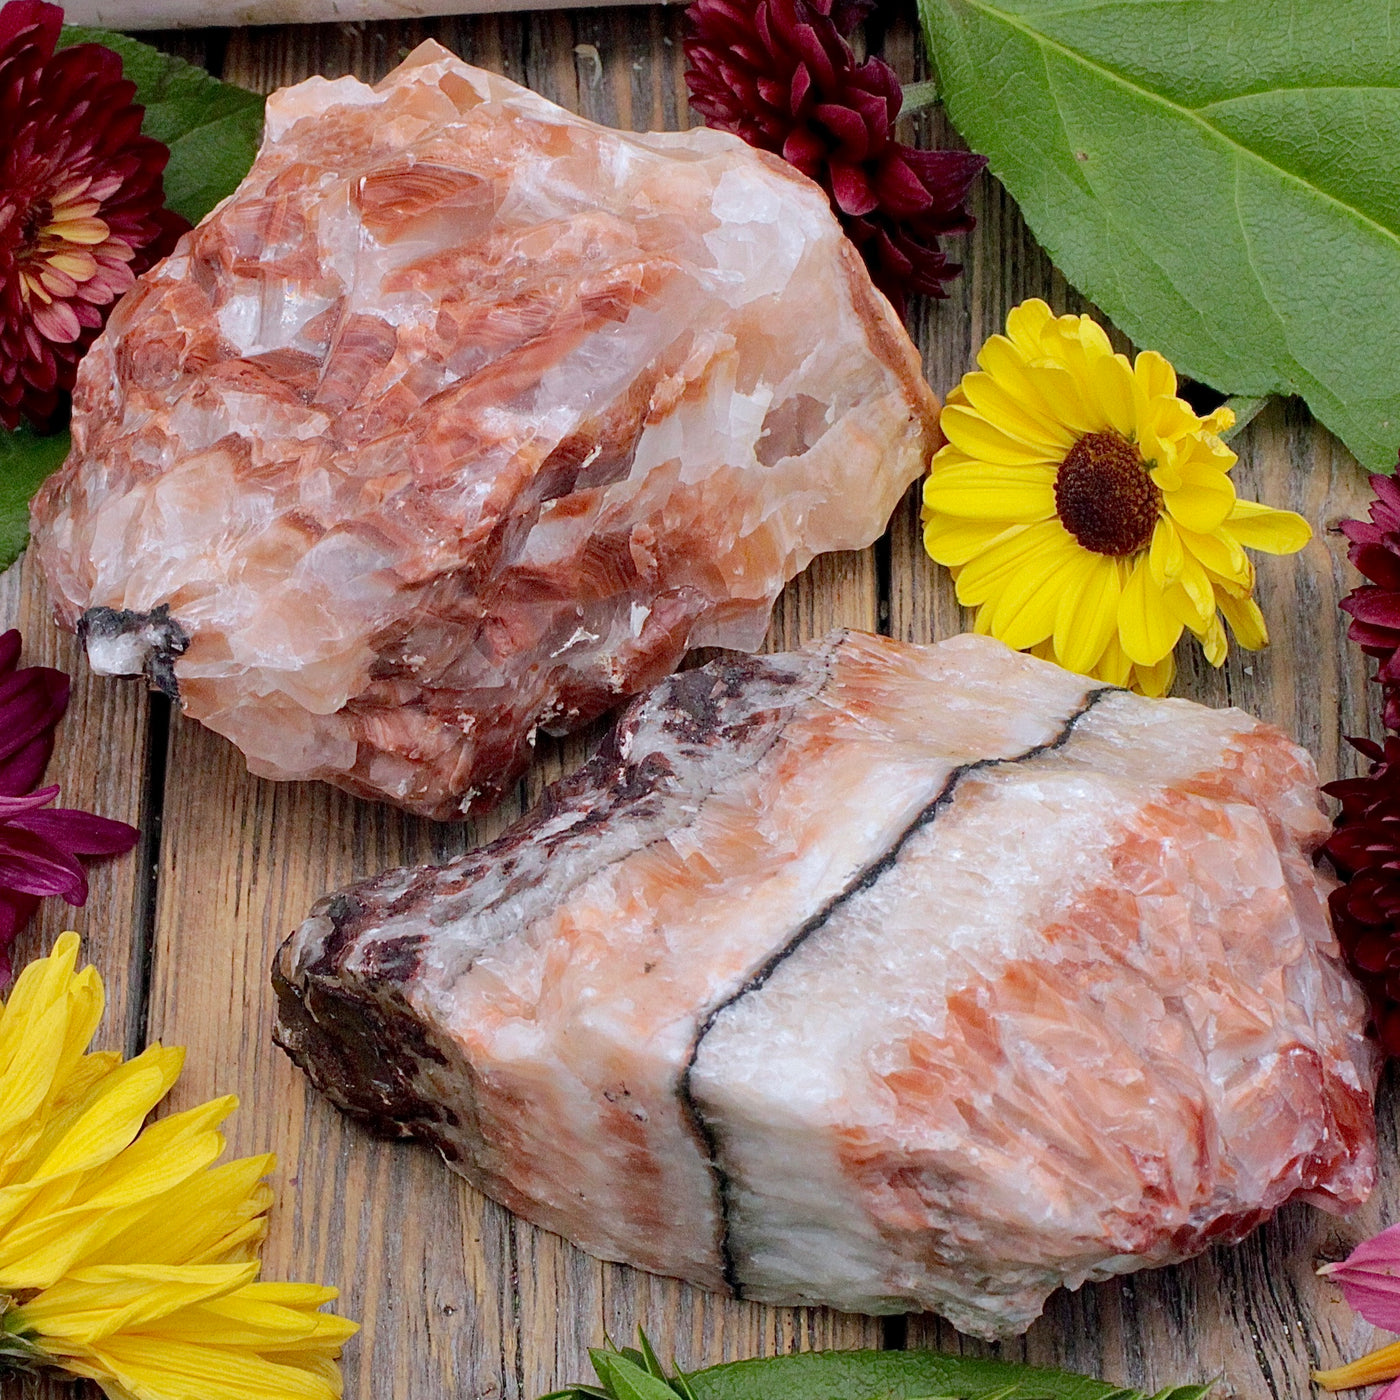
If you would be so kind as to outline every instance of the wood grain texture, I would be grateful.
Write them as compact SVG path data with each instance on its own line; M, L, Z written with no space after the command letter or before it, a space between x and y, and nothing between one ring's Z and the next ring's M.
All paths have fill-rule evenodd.
M148 838L127 856L89 864L89 901L77 910L58 900L45 900L35 918L18 937L12 958L16 968L49 951L58 935L69 927L82 933L84 957L100 969L107 989L107 1011L96 1041L99 1047L134 1053L145 1043L146 983L152 922L150 864L153 854L150 767L152 701L140 689L93 676L87 670L76 640L54 627L37 571L25 559L0 576L0 630L18 626L26 640L20 664L57 666L74 678L69 708L57 731L57 746L44 780L61 786L57 804L81 808L140 826ZM86 1400L97 1391L31 1378L0 1383L4 1400Z
M1389 1089L1380 1103L1384 1185L1371 1205L1346 1222L1292 1207L1244 1245L1171 1269L1059 1295L1022 1341L988 1349L929 1316L885 1323L826 1312L743 1305L593 1259L478 1196L425 1148L376 1142L330 1109L271 1044L268 966L275 947L323 890L395 863L444 858L495 832L587 753L599 730L544 747L514 800L484 822L437 828L322 788L251 779L231 747L128 686L87 676L73 642L50 627L28 569L0 578L0 618L26 627L31 658L56 660L79 678L55 775L73 801L146 825L146 853L98 871L91 904L74 920L47 909L20 951L37 953L67 921L80 927L114 994L108 1041L134 1048L146 1036L187 1044L191 1054L174 1106L234 1090L244 1103L230 1128L235 1151L278 1151L280 1200L266 1254L268 1276L321 1278L344 1289L343 1308L365 1324L346 1356L346 1394L364 1400L525 1400L587 1372L586 1347L644 1326L659 1348L688 1366L801 1347L912 1344L1028 1358L1152 1387L1219 1373L1225 1397L1303 1400L1311 1366L1356 1356L1372 1338L1313 1270L1398 1213L1396 1133ZM1362 511L1369 492L1355 462L1297 403L1273 404L1238 441L1242 493L1302 511L1319 533L1301 557L1260 560L1259 598L1275 640L1265 654L1237 654L1217 673L1183 649L1178 693L1216 705L1237 703L1280 725L1314 752L1325 779L1354 768L1340 736L1376 729L1368 665L1346 638L1336 602L1355 582L1335 522ZM160 35L159 42L236 82L265 91L315 72L378 79L427 36L594 119L632 128L687 126L679 12L653 7ZM946 574L924 556L914 489L875 549L819 559L781 598L766 646L779 650L845 624L925 642L958 632L965 622ZM952 247L967 269L946 300L915 307L915 326L933 388L943 396L1019 299L1040 294L1061 310L1084 308L1034 243L1005 191L985 177L973 193L978 230ZM906 79L925 74L912 15L889 5L866 35ZM956 142L937 114L905 124L923 144ZM48 1400L61 1392L13 1384L3 1395Z

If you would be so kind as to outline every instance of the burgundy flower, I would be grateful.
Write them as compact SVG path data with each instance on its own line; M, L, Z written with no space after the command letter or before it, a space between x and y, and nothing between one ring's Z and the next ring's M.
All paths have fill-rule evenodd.
M131 849L140 834L130 825L77 810L49 807L59 791L57 784L36 790L54 747L54 729L69 703L69 678L61 671L43 667L17 667L23 639L13 630L0 634L0 989L10 982L9 952L15 936L33 914L41 897L58 895L74 906L85 902L88 892L87 874L77 857L119 854Z
M962 204L986 158L962 152L915 149L894 140L894 126L902 104L902 89L892 68L877 57L858 64L844 35L873 8L872 0L693 0L687 11L687 80L692 104L710 126L736 133L752 145L780 154L825 189L848 235L861 251L874 281L901 312L909 292L944 296L943 284L960 271L937 246L940 234L970 230L974 223Z
M1350 739L1350 743L1372 761L1365 776L1329 783L1322 788L1342 804L1332 832L1324 847L1345 882L1328 898L1333 927L1348 964L1370 997L1374 1022L1385 1052L1400 1056L1400 737L1391 735L1381 745L1367 739Z
M1383 686L1384 704L1383 720L1388 729L1400 730L1400 484L1392 477L1376 474L1369 479L1377 498L1370 504L1370 522L1347 520L1340 526L1350 542L1349 559L1371 583L1357 588L1339 605L1354 618L1348 633L1366 654L1382 660L1375 677Z
M0 225L0 425L13 430L24 417L41 428L50 424L73 385L78 361L99 332L116 299L132 286L135 277L171 250L188 223L164 208L162 172L170 155L165 145L139 134L144 108L132 104L135 85L122 79L121 58L101 45L81 44L56 52L63 10L42 0L11 0L0 9Z

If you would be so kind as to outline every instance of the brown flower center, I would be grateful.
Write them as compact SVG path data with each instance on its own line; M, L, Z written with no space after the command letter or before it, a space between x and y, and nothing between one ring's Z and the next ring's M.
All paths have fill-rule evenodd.
M1150 543L1162 502L1161 491L1148 475L1148 467L1135 445L1113 431L1089 433L1077 441L1058 470L1054 490L1056 510L1064 526L1084 548L1106 555L1121 556L1138 552Z
M37 242L41 231L48 223L52 216L52 205L46 200L35 200L24 211L21 217L19 239L24 251L29 252Z
M92 249L106 243L113 255L124 260L125 249L112 241L109 225L99 216L102 201L86 197L92 179L78 176L54 188L46 195L37 195L22 209L11 208L2 225L13 225L18 214L18 246L15 251L21 295L32 304L35 300L45 305L72 296L78 285L90 281L100 269Z

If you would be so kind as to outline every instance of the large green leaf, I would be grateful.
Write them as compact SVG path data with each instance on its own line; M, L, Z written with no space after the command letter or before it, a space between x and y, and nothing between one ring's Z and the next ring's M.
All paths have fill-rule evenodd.
M1058 267L1139 344L1159 349L1191 376L1233 394L1298 393L1368 467L1393 467L1400 438L1400 6L1384 0L920 0L925 28L950 117L973 148L986 154Z
M1147 1400L1142 1394L1081 1375L1061 1371L925 1351L852 1351L802 1354L724 1364L688 1375L697 1400L920 1400L924 1397L952 1397L956 1400L1130 1400ZM1158 1400L1199 1400L1211 1387L1191 1386L1164 1393Z
M164 175L167 204L192 222L198 222L213 206L234 190L250 168L261 137L265 99L259 94L216 80L204 70L133 39L101 29L65 27L62 45L94 41L115 50L122 58L124 75L137 85L136 99L146 110L141 131L170 147L170 159Z
M552 1394L542 1400L560 1400L601 1395L610 1400L658 1400L668 1394L679 1400L683 1392L699 1400L1149 1400L1144 1393L1068 1372L926 1351L849 1351L809 1353L725 1363L662 1383L661 1369L643 1338L644 1353L600 1351L590 1353L603 1388L581 1386ZM1212 1388L1209 1384L1174 1387L1160 1392L1153 1400L1201 1400ZM649 1381L656 1386L655 1394L642 1384Z
M45 478L62 463L69 449L69 435L66 431L42 437L23 427L15 432L0 431L0 569L9 567L23 550L28 538L29 500Z

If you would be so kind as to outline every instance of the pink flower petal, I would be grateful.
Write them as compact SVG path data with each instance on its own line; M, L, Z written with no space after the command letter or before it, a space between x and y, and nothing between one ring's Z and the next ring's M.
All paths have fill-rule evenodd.
M1374 1325L1393 1332L1400 1332L1400 1223L1372 1237L1356 1247L1345 1261L1324 1265L1318 1272L1339 1285L1349 1305L1362 1317Z
M85 902L88 888L86 874L76 858L60 850L42 837L8 824L0 832L0 888L41 897L60 896L74 906Z
M125 823L78 810L61 808L45 811L34 811L15 819L12 825L22 827L43 837L65 852L84 855L115 855L130 851L139 838L139 830Z

